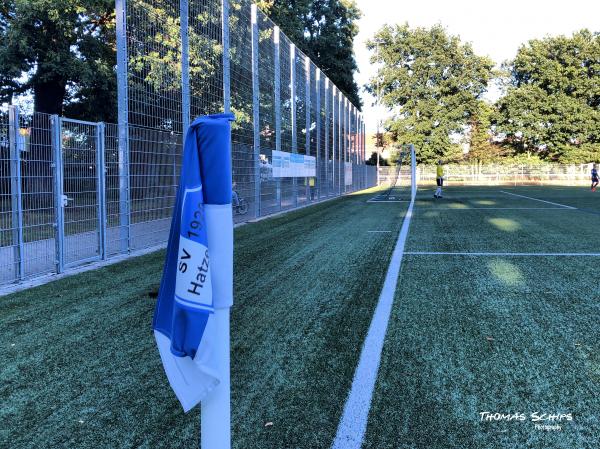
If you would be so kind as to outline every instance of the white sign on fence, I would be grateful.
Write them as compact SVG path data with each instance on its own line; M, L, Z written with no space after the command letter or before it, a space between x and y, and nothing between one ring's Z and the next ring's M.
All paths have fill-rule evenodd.
M298 177L316 177L316 157L286 152L272 150L272 174L273 178Z
M348 186L353 184L352 179L352 163L348 162L345 162L345 167L344 165L345 171L345 175L344 177L345 181L345 185Z

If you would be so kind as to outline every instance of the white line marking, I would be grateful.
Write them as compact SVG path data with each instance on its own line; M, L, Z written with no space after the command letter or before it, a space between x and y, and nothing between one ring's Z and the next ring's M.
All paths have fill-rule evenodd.
M411 202L408 200L386 200L371 199L366 201L366 202L381 203L385 203L389 202L393 203L404 202Z
M390 233L393 231L387 230L370 230L366 232L370 233Z
M522 195L504 191L500 191L500 192L505 194L523 198L536 201L554 205L569 209L578 209L575 207L566 205L558 203L548 201Z
M562 210L576 210L575 208L557 207L476 207L454 208L449 207L441 208L433 208L423 209L422 210L454 210L458 211L479 210Z
M354 376L352 386L346 401L342 417L331 449L360 449L366 429L369 411L378 370L387 327L391 311L402 260L403 253L407 237L414 204L414 198L410 203L394 250L379 299L366 337L363 345L359 361Z
M525 252L457 252L413 251L407 251L403 254L410 255L441 255L464 256L495 256L518 257L544 257L553 256L576 257L600 257L600 253L553 253L533 252L529 253Z

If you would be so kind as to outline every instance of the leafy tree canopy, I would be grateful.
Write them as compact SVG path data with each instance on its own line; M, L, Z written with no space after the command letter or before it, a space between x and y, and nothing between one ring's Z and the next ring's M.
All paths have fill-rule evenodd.
M358 87L354 79L354 73L358 70L353 51L353 41L358 32L357 22L361 14L354 0L263 0L256 3L305 54L310 57L313 61L349 99L356 106L360 109L361 101L358 92Z
M34 111L56 114L67 114L88 119L114 120L116 116L116 82L113 70L115 63L114 30L114 2L110 0L4 0L0 9L0 102L11 102L13 96L29 92L34 95Z
M582 30L569 37L561 36L532 40L520 48L515 59L505 66L509 73L507 94L498 103L499 113L498 130L506 133L508 141L517 153L537 154L543 158L563 162L587 162L600 159L600 33L593 33L587 30Z
M367 45L373 52L371 63L383 63L377 74L368 87L374 95L379 89L382 103L395 112L392 118L386 123L386 127L397 143L415 143L418 161L430 163L456 150L451 141L452 134L463 132L478 105L478 100L485 91L488 83L492 76L493 63L489 58L476 55L470 44L461 43L459 36L450 36L440 24L430 28L410 28L408 24L383 27Z
M469 123L468 135L469 151L466 155L466 159L470 162L473 162L481 164L485 163L496 162L502 158L510 155L510 148L495 143L493 139L495 133L492 127L492 122L497 114L495 106L480 99Z

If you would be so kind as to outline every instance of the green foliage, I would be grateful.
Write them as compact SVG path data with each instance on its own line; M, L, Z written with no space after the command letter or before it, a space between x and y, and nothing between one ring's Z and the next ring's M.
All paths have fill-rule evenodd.
M515 59L505 67L510 71L508 94L499 101L498 131L505 132L509 143L517 153L532 152L545 159L563 162L587 162L600 159L600 34L582 30L569 37L562 36L533 40L520 48Z
M361 14L354 0L287 0L283 1L263 0L257 3L272 20L280 26L282 30L331 80L348 98L356 107L361 108L361 102L354 77L357 67L353 51L353 41L358 32L357 22Z
M471 118L469 125L469 151L465 157L469 162L484 163L496 162L502 158L508 156L508 151L503 147L493 142L492 123L493 118L496 113L495 107L484 101L480 100L474 113Z
M29 92L34 93L34 109L39 112L54 113L66 113L91 119L114 120L116 108L116 82L113 68L115 64L114 39L114 2L110 0L5 0L0 8L0 102L11 102L13 96Z
M443 27L438 25L429 29L421 28L411 29L408 24L383 27L367 45L374 53L371 62L384 64L368 87L375 95L380 88L382 103L396 112L386 124L386 128L397 143L415 143L418 162L432 162L447 155L451 148L451 134L461 133L478 106L478 98L483 94L492 75L493 62L487 58L476 55L470 45L462 43L458 37L449 35Z
M366 161L366 165L376 166L377 164L377 154L376 152L372 152L370 156ZM387 159L385 159L380 153L379 160L379 165L382 166L388 166L390 165Z

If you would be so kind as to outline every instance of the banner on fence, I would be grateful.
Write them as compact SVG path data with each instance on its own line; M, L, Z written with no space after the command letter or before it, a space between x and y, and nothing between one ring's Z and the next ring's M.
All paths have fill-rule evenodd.
M272 173L273 178L300 177L316 177L316 158L312 156L291 153L274 150L272 152Z
M347 186L349 186L353 184L352 177L352 163L346 161L344 167L345 171L344 169L345 176L344 174L345 184Z

